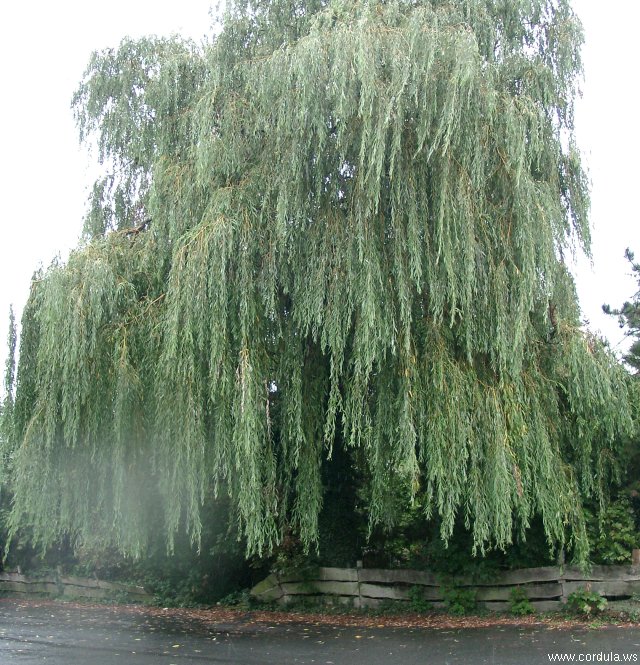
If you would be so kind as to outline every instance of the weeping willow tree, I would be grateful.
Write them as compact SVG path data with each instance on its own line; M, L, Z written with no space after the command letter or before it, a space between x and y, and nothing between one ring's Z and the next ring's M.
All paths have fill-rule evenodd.
M143 553L151 526L161 520L169 542L182 527L198 542L206 497L227 495L249 552L268 553L291 528L307 547L316 541L323 498L321 470L338 446L359 466L371 526L393 524L398 512L420 492L427 519L438 515L445 541L460 518L472 532L476 550L505 546L540 515L550 544L572 545L579 557L587 551L580 504L585 496L601 495L615 470L616 440L633 427L624 371L598 340L581 331L576 295L562 257L589 244L587 184L573 140L573 102L580 70L581 27L567 0L268 0L230 2L216 37L201 45L178 39L124 40L118 48L94 54L73 101L81 139L95 146L106 173L94 186L82 242L66 261L35 276L23 320L13 421L13 528L27 524L43 546L65 534L80 542L103 538L132 554Z

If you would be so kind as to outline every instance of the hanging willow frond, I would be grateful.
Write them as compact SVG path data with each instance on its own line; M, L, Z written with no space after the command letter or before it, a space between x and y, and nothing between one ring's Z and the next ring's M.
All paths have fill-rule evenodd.
M34 285L24 322L15 423L18 438L13 525L28 523L45 545L66 531L85 541L107 532L124 551L141 553L151 525L163 518L169 540L183 523L197 542L202 527L200 506L209 491L229 493L250 553L269 551L292 524L307 546L315 541L323 494L320 469L337 445L351 451L363 475L371 523L394 523L397 507L424 490L427 516L437 511L447 540L460 513L473 533L476 549L505 545L539 513L552 544L574 538L577 555L585 555L580 496L603 490L615 458L616 441L633 427L624 371L601 345L581 331L573 284L559 257L574 245L589 249L587 183L571 136L582 29L566 0L474 0L310 1L231 2L220 36L200 48L184 41L145 39L94 55L73 103L82 138L97 140L101 158L115 167L96 187L86 226L87 238L65 265L53 265ZM137 233L147 215L154 223Z

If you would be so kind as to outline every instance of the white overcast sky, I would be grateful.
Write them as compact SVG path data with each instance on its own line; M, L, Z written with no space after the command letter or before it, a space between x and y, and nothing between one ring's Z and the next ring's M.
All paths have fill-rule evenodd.
M69 102L93 50L117 45L124 36L184 34L198 40L210 31L209 0L156 1L146 0L113 0L103 3L62 0L57 2L8 0L0 11L0 58L2 93L0 107L1 156L0 165L0 359L4 365L9 304L13 304L19 316L28 294L30 276L39 263L46 266L58 252L64 257L79 236L90 178L91 159L78 144ZM636 93L638 77L637 27L640 23L640 4L630 0L574 0L574 7L584 22L586 41L584 52L585 80L577 114L577 137L592 183L593 265L579 261L578 288L583 313L593 330L602 332L616 348L623 348L622 333L614 320L601 314L601 305L606 301L615 306L632 297L637 287L622 256L627 245L640 254L640 214L638 210L640 135L638 130Z

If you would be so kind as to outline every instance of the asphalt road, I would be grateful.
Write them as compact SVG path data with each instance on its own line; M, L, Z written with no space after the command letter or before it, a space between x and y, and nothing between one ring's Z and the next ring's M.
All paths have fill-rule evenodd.
M39 603L2 599L0 603L0 664L8 663L62 665L195 665L214 664L265 665L314 664L323 665L456 665L460 664L535 665L552 662L548 654L573 654L574 662L640 662L640 628L610 628L594 630L575 630L506 626L453 630L374 628L292 625L271 626L240 621L232 624L209 625L171 617L155 616L143 609L69 606L63 603Z

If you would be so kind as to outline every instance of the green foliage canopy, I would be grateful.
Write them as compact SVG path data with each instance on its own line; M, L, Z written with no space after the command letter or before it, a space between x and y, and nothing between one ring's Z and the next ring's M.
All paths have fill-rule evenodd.
M632 338L632 342L628 351L624 357L625 362L635 371L636 375L640 372L640 289L634 296L631 301L625 301L621 308L617 309L612 309L610 305L603 305L604 312L608 314L617 316L621 328L626 328L626 335ZM640 264L635 259L634 254L628 247L625 253L625 257L631 268L633 275L637 280L640 288Z
M12 420L13 416L15 373L16 362L15 357L17 342L17 333L15 317L13 307L9 309L9 330L7 339L8 353L5 365L3 388L3 397L0 403L0 501L3 497L1 490L10 483L11 455L11 440L13 432Z
M573 539L579 556L586 551L579 496L602 491L613 468L616 439L632 427L624 372L599 342L581 331L573 284L561 258L576 245L589 249L587 184L573 140L573 105L580 68L581 27L566 0L360 0L275 0L255 3L231 1L218 36L201 46L175 38L130 40L93 56L73 103L82 140L95 141L107 175L96 183L85 227L86 238L64 265L53 265L35 279L23 321L14 416L15 492L13 525L28 524L43 545L65 533L83 542L100 537L133 554L143 552L149 529L161 515L169 538L183 524L197 542L202 527L200 507L210 493L228 493L249 552L268 552L291 526L307 546L315 541L322 500L321 465L329 463L335 446L347 448L365 480L371 524L393 524L398 507L423 492L427 515L438 512L446 540L459 513L472 530L476 548L505 545L539 513L550 543Z

